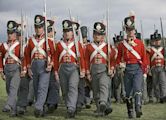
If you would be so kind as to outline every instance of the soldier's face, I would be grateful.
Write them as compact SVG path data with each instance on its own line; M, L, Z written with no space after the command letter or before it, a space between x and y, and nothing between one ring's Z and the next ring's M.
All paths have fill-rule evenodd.
M130 38L133 39L135 38L135 30L130 30L132 31L126 31L128 39L129 38L130 40Z
M44 27L35 27L35 31L37 35L41 35L44 31Z
M73 32L72 31L68 31L63 33L65 39L72 39L73 37Z
M83 42L84 44L87 43L87 38L85 38L87 37L83 38Z
M93 35L94 41L99 42L104 40L104 35L96 34Z
M49 36L47 37L53 38L54 36L54 32L52 31L47 34Z
M14 40L16 40L17 36L16 33L12 32L14 33L9 34L8 32L8 39L9 41Z
M23 39L20 39L24 37L23 36L21 37L22 36L17 36L17 40L21 41Z
M155 45L160 46L162 41L161 40L157 40L156 42L155 40Z

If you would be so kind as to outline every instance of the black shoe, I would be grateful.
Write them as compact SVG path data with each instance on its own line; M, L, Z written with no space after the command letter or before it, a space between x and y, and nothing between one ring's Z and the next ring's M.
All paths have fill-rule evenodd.
M153 99L149 99L149 103L154 103Z
M142 110L141 112L141 107L137 107L136 110L136 117L138 118L142 117L140 116L143 115Z
M165 103L166 101L166 96L161 98L160 99L160 103Z
M48 105L48 109L47 113L49 113L49 114L53 113L55 109L55 105Z
M11 107L7 105L3 107L5 108L2 109L2 112L10 112L11 111Z
M17 112L14 110L12 110L10 114L10 117L17 117Z
M134 118L134 114L133 111L128 111L128 118L130 119Z
M106 116L110 114L111 112L112 114L113 109L111 108L107 108L104 113L105 113Z
M89 104L87 104L85 105L86 109L90 109L91 107L91 105Z
M36 118L40 117L44 117L45 116L44 111L43 111L36 109L35 109L34 113L35 117L38 117Z
M2 112L10 112L10 109L8 109L4 107L2 110Z
M28 104L30 106L34 105L33 104L33 101L29 101Z
M55 111L58 107L58 104L55 104L54 107Z
M106 104L102 102L102 103L99 104L100 112L99 111L99 116L104 116L105 115L106 105Z
M76 108L76 113L78 113L82 111L82 107L80 106Z
M20 115L24 115L26 111L26 107L17 107L17 113Z
M66 118L75 118L75 112L70 110L69 111L68 109Z

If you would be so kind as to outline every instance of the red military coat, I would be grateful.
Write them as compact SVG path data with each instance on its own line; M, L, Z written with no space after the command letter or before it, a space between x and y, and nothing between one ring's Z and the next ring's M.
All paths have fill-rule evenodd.
M123 42L119 43L118 48L118 54L117 61L116 61L118 65L122 60L127 64L135 64L140 63L144 73L147 72L147 66L148 64L146 52L144 45L142 41L138 39L136 39L133 41L137 44L136 45L131 47L140 55L141 59L142 60L138 60L136 56L135 56L124 46Z
M93 46L94 44L96 45L95 43L91 43L87 45L86 48L85 55L86 53L85 57L86 65L86 71L88 75L90 72L90 68L91 64L106 64L108 63L107 58L108 60L107 56L105 57L103 57L100 53L96 51L98 53L94 54L95 49L96 50ZM116 54L114 49L110 46L111 51L110 56L110 69L115 66L115 54ZM108 55L107 43L103 42L102 42L98 45L96 46L98 47L102 46L101 49L105 55ZM93 54L95 55L92 55Z
M156 48L152 46L152 48L151 46L148 52L149 55L150 67L157 66L164 66L165 65L164 58L164 48L162 47L160 47L156 49ZM155 52L158 51L160 55L159 55Z
M13 64L17 63L22 64L20 60L20 46L19 41L15 40L9 44L9 42L3 43L0 48L1 49L0 62L0 70L2 73L4 65L7 64ZM8 57L7 55L10 51L11 55L9 53ZM12 57L13 55L14 57L14 58Z
M46 42L43 34L40 38L38 38L35 36L29 39L28 42L25 54L26 58L26 63L28 68L29 67L31 66L31 61L32 63L33 59L47 59L47 55L48 56L50 60L49 62L51 63L55 60L53 60L54 52L55 52L54 45L52 40L48 39L48 44L49 48L50 49L46 50ZM34 49L36 48L39 47L39 49L35 51ZM36 45L34 44L38 44L38 46ZM44 42L41 42L42 41ZM43 44L40 44L41 43ZM36 52L33 52L34 51ZM44 53L46 54L43 54Z
M80 57L79 64L76 58L77 57L76 52L76 47L74 43L74 39L72 37L72 39L68 41L68 42L64 40L57 43L56 48L55 54L54 57L54 66L55 72L58 72L60 64L65 63L75 63L80 65L80 72L85 73L85 67L84 54L83 49L80 42L78 42L78 46ZM64 47L65 46L69 48L67 52L64 48Z

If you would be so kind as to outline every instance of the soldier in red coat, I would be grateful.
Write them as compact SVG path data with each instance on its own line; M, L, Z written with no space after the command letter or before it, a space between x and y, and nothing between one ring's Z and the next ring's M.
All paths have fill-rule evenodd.
M2 111L4 112L8 112L11 111L11 116L16 116L17 114L16 105L18 89L20 84L20 68L21 64L20 55L20 44L18 40L17 39L16 31L17 27L17 23L16 22L11 20L12 21L8 21L7 26L7 30L8 38L7 42L4 42L1 47L1 51L0 68L0 73L5 75L6 87L7 92L8 96L6 104L3 109Z
M125 63L123 62L121 62L120 65L119 64L116 68L116 71L114 76L112 80L113 91L113 95L115 99L116 104L117 103L121 103L125 96L124 83L124 77ZM124 36L123 35L121 30L120 35L117 35L113 38L114 42L114 46L115 46L114 48L116 52L115 59L117 59L118 52L118 48L117 48L120 43L123 39Z
M106 31L105 27L106 28L104 24L100 22L96 22L94 25L93 36L94 41L86 46L86 50L85 54L86 54L85 58L86 64L86 72L88 80L92 82L92 84L93 96L96 104L97 110L97 116L101 116L105 115L105 112L109 110L110 108L112 112L112 108L108 105L107 106L108 101L109 89L111 79L110 81L110 75L112 78L115 64L115 60L114 58L115 52L111 45L109 46L111 50L110 57L110 58L108 58L108 45L104 40L105 40ZM107 64L110 64L110 68L108 68ZM110 59L110 63L108 63L108 59L109 59ZM108 69L110 69L110 73L108 73Z
M55 109L57 109L59 101L60 96L59 95L59 81L57 80L55 80L54 68L53 67L51 71L50 78L48 92L47 98L46 102L48 109L47 113L53 113ZM47 28L48 34L47 34L50 40L52 40L53 44L54 42L54 47L56 46L55 43L56 45L55 40L55 34L54 21L52 20L47 20L47 26L48 24Z
M164 48L162 45L161 36L162 35L157 32L159 31L155 31L154 36L153 34L154 38L153 43L154 43L150 48L148 52L149 52L151 72L152 74L152 79L153 83L152 83L154 91L154 94L157 100L157 102L161 102L162 103L166 101L166 84L165 67L165 61L164 57L165 53Z
M32 78L33 78L34 91L35 99L35 106L34 104L35 109L34 113L35 117L43 117L44 115L44 105L46 101L48 90L49 83L50 77L50 72L52 68L53 62L54 49L53 42L49 39L46 40L45 37L46 39L44 28L45 22L44 17L40 15L36 15L34 21L35 33L36 33L33 37L29 39L27 46L27 49L25 54L26 58L27 67L29 76Z
M75 117L76 106L77 102L78 92L78 85L80 78L86 77L85 76L85 66L83 53L83 49L80 42L78 40L76 35L76 31L79 26L79 24L76 24L69 20L65 20L62 22L63 30L63 38L57 45L55 53L54 65L55 73L56 80L60 79L61 90L62 88L62 94L64 98L66 107L67 109L67 117L71 118Z
M134 22L135 16L129 16L131 17L127 17L124 19L125 27L127 35L127 39L123 40L119 45L118 47L118 51L117 64L121 64L119 63L123 60L126 64L125 72L124 77L124 82L126 94L126 101L127 105L128 115L129 118L133 118L133 97L135 100L135 105L136 117L141 117L142 113L141 109L142 95L142 94L143 74L147 72L147 60L146 51L144 45L142 41L136 38L135 33L135 25L134 27L135 20Z
M18 24L17 29L17 38L21 44L22 45L20 50L21 56L21 61L24 66L25 64L25 68L20 68L25 70L24 71L24 72L21 73L21 78L20 85L18 93L17 108L17 113L20 114L24 114L26 110L26 108L28 104L28 99L29 87L29 83L31 79L28 77L26 65L26 57L24 56L24 52L26 48L25 38L24 37L22 33L26 31L23 31L21 27L22 27L21 24Z

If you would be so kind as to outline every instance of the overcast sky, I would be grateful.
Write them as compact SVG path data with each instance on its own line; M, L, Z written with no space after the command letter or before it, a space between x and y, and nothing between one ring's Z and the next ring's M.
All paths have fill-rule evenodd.
M144 38L149 37L150 34L154 32L154 25L160 32L160 17L162 17L163 23L163 27L166 28L166 0L109 0L110 15L110 33L112 37L115 33L118 34L122 27L121 26L123 19L127 16L128 16L129 11L131 10L135 11L136 15L136 27L140 32L141 30L140 25L140 21L142 21L144 34ZM61 24L63 19L69 19L68 9L70 8L71 10L72 16L77 18L81 21L81 25L85 25L89 27L90 31L92 31L94 23L103 19L106 12L108 1L108 0L47 0L47 12L48 18L51 18L56 17L55 25L57 32L57 39L60 39L62 35L62 26ZM43 0L0 0L0 41L6 41L7 37L6 36L6 25L8 20L15 20L19 22L20 21L21 9L23 10L24 15L26 15L28 20L28 28L29 34L32 34L34 27L33 29L34 16L37 14L43 14L43 8L44 4ZM164 30L164 34L166 37L166 30Z

